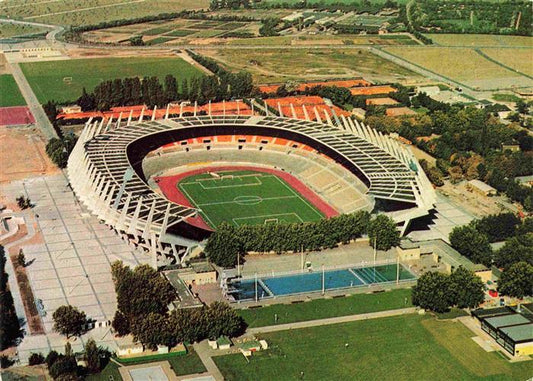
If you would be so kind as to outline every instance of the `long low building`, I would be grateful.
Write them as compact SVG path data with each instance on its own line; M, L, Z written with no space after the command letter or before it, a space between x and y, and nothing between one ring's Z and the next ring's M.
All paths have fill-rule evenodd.
M334 115L317 122L273 116L241 115L209 115L169 118L167 114L164 118L133 121L131 117L126 120L88 121L68 161L68 173L71 185L80 200L98 217L136 244L156 254L172 255L182 262L188 251L206 236L199 233L192 234L187 220L197 216L198 209L169 201L148 184L150 180L143 170L144 159L162 147L172 144L182 148L184 153L196 150L214 152L220 137L267 136L297 143L285 148L288 155L300 144L313 150L305 154L328 158L330 162L356 176L370 205L378 199L389 203L386 212L405 230L412 219L427 215L434 206L436 197L432 186L412 153L392 139L350 118ZM264 140L251 144L238 144L233 152L267 151L273 145ZM193 146L187 146L187 141L194 141ZM384 210L384 204L380 202L380 210Z

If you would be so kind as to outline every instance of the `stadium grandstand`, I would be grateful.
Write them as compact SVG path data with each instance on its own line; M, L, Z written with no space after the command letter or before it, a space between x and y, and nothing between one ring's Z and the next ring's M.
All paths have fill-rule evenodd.
M289 174L304 184L339 213L347 213L358 210L385 212L395 220L404 233L411 220L427 215L434 206L435 196L434 190L412 153L393 139L343 115L324 113L322 118L316 108L312 111L317 117L315 122L308 115L304 120L270 115L256 115L252 112L239 113L208 109L206 115L199 115L197 106L188 117L182 112L176 117L170 117L170 106L162 113L152 112L150 118L145 118L144 111L134 121L131 110L127 119L122 117L88 121L69 159L68 174L72 188L88 209L130 242L153 254L155 265L183 262L193 248L197 247L212 231L194 222L201 211L187 203L168 199L157 183L158 177L216 166L250 166Z

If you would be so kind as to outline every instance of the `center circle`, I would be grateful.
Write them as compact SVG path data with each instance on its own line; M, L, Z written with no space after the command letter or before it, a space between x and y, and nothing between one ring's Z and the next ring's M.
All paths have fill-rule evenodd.
M242 205L253 205L258 204L262 202L262 198L259 196L255 196L252 195L248 196L239 196L235 197L233 201L237 204Z

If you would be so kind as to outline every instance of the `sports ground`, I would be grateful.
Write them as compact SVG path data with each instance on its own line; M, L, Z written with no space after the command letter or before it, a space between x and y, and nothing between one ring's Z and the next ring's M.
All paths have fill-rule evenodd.
M22 106L27 105L12 75L8 74L2 74L0 77L0 107Z
M166 197L177 203L184 203L199 209L201 217L209 227L214 228L225 222L235 226L274 223L291 223L317 221L325 217L336 215L336 211L324 202L303 184L293 177L286 173L277 171L255 168L204 168L198 171L190 172L177 176L157 178L159 185Z
M254 353L249 362L240 354L212 357L226 380L404 380L527 380L531 375L531 363L527 361L519 363L510 363L495 352L486 352L470 338L475 335L460 322L448 320L439 321L432 317L410 314L401 316L275 332L261 335L269 344L269 349L263 352Z
M175 76L180 84L182 79L203 76L201 71L178 57L127 57L123 58L98 58L26 63L21 64L21 68L39 101L45 103L50 100L60 103L75 101L81 94L84 86L89 93L102 81L120 78L154 76L159 77L162 81L166 75L171 74Z

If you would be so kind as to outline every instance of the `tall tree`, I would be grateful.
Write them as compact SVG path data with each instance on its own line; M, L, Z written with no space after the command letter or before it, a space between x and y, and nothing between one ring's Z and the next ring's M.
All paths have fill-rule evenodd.
M175 101L178 99L178 87L176 78L172 75L168 74L165 78L165 102L168 103Z
M18 317L17 317L12 296L8 286L8 275L5 271L6 258L3 246L0 246L0 351L5 349L15 344L17 340L22 337L22 332L20 328Z
M512 265L501 274L498 285L498 290L501 294L513 297L522 298L525 296L533 296L533 265L525 262L519 262Z
M86 314L75 307L68 305L58 307L53 314L54 330L64 335L68 338L73 335L77 336L81 335L84 330L84 326L87 321Z
M92 373L96 373L101 370L100 351L95 342L94 339L90 338L85 345L85 357L87 364L88 371Z
M477 275L461 266L450 274L450 291L452 298L452 304L460 308L475 308L484 301L484 285L482 280Z
M460 253L476 263L481 263L487 266L490 266L492 259L492 250L486 235L477 231L474 227L467 225L463 226L455 227L450 234L449 238L452 246L454 248Z
M450 280L448 275L436 272L427 272L418 279L417 284L412 289L412 302L413 304L422 308L436 312L446 312L452 304L452 298L450 292Z
M392 247L398 245L400 241L400 234L394 221L389 217L383 214L382 213L369 222L368 229L369 242L372 247L375 244L378 250L388 250Z

